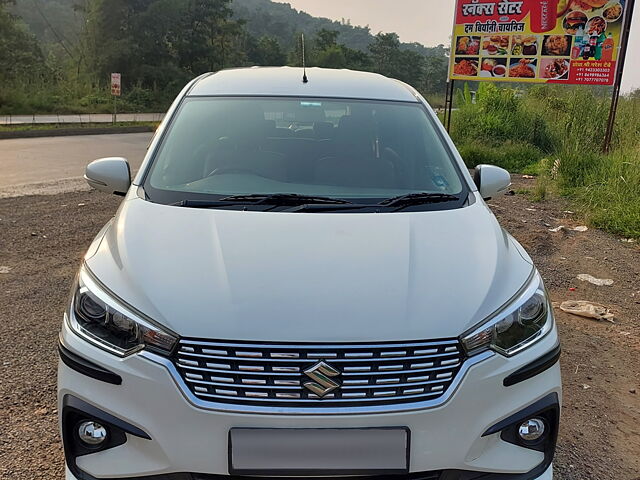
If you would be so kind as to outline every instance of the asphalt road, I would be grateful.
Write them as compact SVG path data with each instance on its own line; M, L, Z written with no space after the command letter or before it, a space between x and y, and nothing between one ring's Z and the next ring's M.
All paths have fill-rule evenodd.
M124 134L104 135L0 140L0 196L7 196L12 193L59 193L66 189L56 190L56 186L79 182L87 164L96 159L111 156L121 156L128 159L133 171L138 171L153 133L140 133L138 134ZM45 183L50 192L44 191L36 185Z

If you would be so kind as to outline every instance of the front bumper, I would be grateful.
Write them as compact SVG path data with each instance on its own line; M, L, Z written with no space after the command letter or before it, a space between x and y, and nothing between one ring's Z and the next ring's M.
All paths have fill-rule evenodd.
M553 480L553 466L549 466L546 471L539 476L531 479L532 480ZM167 480L229 480L229 477L220 477L216 478L208 475L208 478L197 478L193 479L193 478L167 478ZM69 469L65 467L65 480L83 480L73 475ZM411 480L419 480L419 477L415 477ZM162 480L160 477L156 480ZM398 479L402 480L402 478Z
M509 360L497 354L469 368L453 394L445 404L431 409L389 413L333 415L301 415L234 413L203 409L190 403L165 366L141 355L120 359L89 344L70 331L64 323L60 342L69 351L117 374L122 380L120 385L89 377L60 361L58 375L58 393L59 411L63 413L65 397L72 397L91 405L144 432L150 439L127 433L125 443L107 450L75 457L76 478L69 471L66 478L78 480L147 477L157 480L209 480L228 477L228 433L231 428L326 428L407 427L411 430L410 475L403 478L452 480L478 478L475 474L458 474L454 472L488 472L495 475L481 478L511 480L552 479L551 467L542 472L535 470L546 461L544 453L509 443L501 438L500 432L482 436L489 428L551 394L561 397L560 369L558 363L530 378L508 387L502 385L505 378L551 351L559 342L555 330L526 351ZM193 472L205 476L168 476L177 472ZM450 472L441 476L419 476L420 472L442 472Z

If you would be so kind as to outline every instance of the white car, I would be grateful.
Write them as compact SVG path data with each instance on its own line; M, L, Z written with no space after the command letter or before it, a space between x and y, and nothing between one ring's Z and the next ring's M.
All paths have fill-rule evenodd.
M86 179L96 189L125 196L116 216L101 230L87 252L73 288L60 337L58 400L68 479L207 480L248 477L346 477L451 480L518 480L551 479L561 402L560 347L550 303L540 276L526 252L499 224L484 201L510 186L509 173L494 166L480 166L473 179L431 108L417 91L403 83L370 73L309 68L307 83L298 68L249 68L207 74L192 81L178 97L152 141L141 170L132 182L125 158L100 159L87 166Z

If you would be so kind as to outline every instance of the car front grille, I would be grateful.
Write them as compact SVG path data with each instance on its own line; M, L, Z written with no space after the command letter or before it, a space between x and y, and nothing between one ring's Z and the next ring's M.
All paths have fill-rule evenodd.
M178 372L192 394L201 401L242 405L286 407L338 407L388 405L436 400L444 395L451 386L463 363L464 355L458 339L395 343L359 344L270 344L182 339L173 360Z

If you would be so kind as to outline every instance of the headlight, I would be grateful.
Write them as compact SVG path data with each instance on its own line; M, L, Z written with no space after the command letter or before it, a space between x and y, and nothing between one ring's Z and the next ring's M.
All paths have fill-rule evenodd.
M494 315L484 324L463 336L462 342L468 354L473 354L490 349L506 356L512 356L539 340L553 328L553 316L542 280L537 271L532 280L510 304Z
M68 316L68 322L71 329L83 338L97 346L123 357L145 348L166 354L171 352L177 341L177 336L156 325L152 321L106 292L89 273L86 268L82 267L73 290L70 310Z

